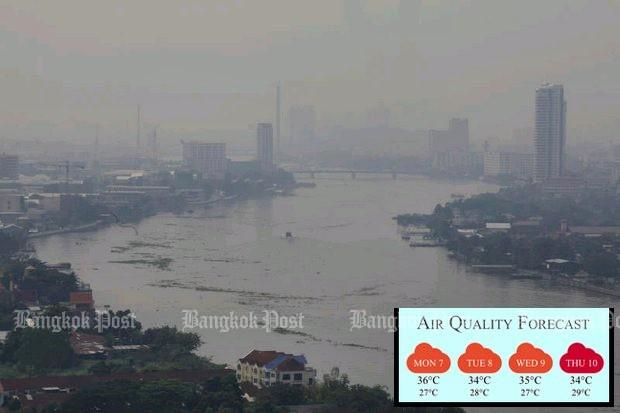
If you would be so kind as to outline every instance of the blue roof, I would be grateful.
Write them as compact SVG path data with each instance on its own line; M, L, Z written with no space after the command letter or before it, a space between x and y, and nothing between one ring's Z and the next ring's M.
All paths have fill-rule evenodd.
M272 370L277 368L280 364L289 359L292 358L299 362L303 364L307 364L307 361L304 355L291 356L290 354L281 354L283 355L279 355L274 359L270 362L265 365L265 369L269 369Z

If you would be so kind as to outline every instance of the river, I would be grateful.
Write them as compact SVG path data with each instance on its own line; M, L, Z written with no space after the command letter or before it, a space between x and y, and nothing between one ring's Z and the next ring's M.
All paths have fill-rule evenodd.
M437 203L449 201L452 193L472 194L497 190L496 186L480 182L441 181L420 177L359 176L355 179L345 175L317 175L316 188L301 188L292 196L242 201L184 215L162 214L143 220L135 228L114 226L94 232L58 235L34 241L38 256L48 262L70 261L82 280L92 285L97 306L108 304L117 309L131 308L145 327L170 324L182 327L183 310L197 310L201 315L216 316L254 312L261 317L264 310L275 310L281 315L303 314L303 335L268 332L261 328L220 332L213 329L197 330L205 342L199 351L216 362L231 364L254 348L303 353L321 376L336 365L355 383L393 387L393 335L385 330L351 329L350 310L365 310L368 314L389 316L395 307L460 307L613 306L619 300L601 295L548 285L538 280L513 280L476 273L448 258L445 250L438 248L410 248L398 235L393 216L405 212L429 213ZM533 411L584 411L547 408ZM294 240L283 239L282 234L292 231Z

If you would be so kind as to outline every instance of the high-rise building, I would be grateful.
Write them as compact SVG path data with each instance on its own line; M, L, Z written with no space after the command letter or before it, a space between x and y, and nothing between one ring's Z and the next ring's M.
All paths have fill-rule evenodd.
M453 118L449 121L449 130L429 130L429 150L431 154L434 154L446 152L465 152L469 150L469 134L468 119Z
M316 114L314 106L297 105L291 107L288 112L288 124L290 140L291 143L307 143L312 141L315 139L316 119Z
M261 170L267 172L272 172L274 169L273 146L273 128L271 123L259 123L257 126L257 160Z
M566 136L566 102L564 98L564 90L562 85L550 84L545 84L536 90L535 129L535 181L541 182L547 179L562 176L564 171Z
M276 108L276 155L279 159L280 155L281 131L281 105L282 101L281 96L281 84L279 81L277 85Z
M456 146L458 150L467 151L469 148L469 123L467 118L452 118L449 123L449 130L451 134Z
M10 155L2 153L0 156L0 178L17 179L19 176L19 160L18 156L14 155Z
M228 160L226 157L226 143L212 143L192 141L193 142L183 142L183 159L185 164L194 170L200 172L206 177L216 179L222 179L227 171L228 165Z

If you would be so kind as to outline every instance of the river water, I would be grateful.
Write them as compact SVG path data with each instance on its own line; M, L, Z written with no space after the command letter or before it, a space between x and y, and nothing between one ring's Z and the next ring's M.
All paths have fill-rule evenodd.
M597 294L549 285L537 280L513 280L476 273L448 258L445 250L438 248L410 248L398 235L393 216L405 212L429 213L437 203L449 201L452 193L472 194L497 190L496 186L478 182L439 181L420 177L359 176L355 179L345 175L317 175L317 187L298 189L295 196L243 201L183 215L162 214L143 220L133 228L114 226L92 233L67 234L36 240L35 247L40 258L49 262L70 261L81 278L93 288L97 306L109 305L118 309L131 308L145 327L169 324L183 327L183 310L197 310L200 315L211 316L256 314L260 320L265 310L275 310L281 315L303 314L301 335L288 331L268 332L262 327L224 332L213 329L196 330L205 342L199 351L216 362L231 364L254 348L303 353L322 376L336 366L355 383L393 387L393 334L381 329L351 329L351 310L365 310L367 314L389 316L395 307L514 307L613 306L618 300ZM581 409L547 409L529 411L585 411ZM281 236L289 230L295 238L289 241Z

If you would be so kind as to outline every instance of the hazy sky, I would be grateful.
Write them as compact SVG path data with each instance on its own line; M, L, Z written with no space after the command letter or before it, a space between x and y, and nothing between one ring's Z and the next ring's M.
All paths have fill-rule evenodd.
M513 128L533 125L533 99L536 86L546 81L564 83L568 102L569 139L620 140L620 0L406 0L374 0L205 0L199 1L141 0L55 1L3 0L0 5L0 137L79 138L95 123L102 124L102 137L127 135L134 129L136 103L142 103L145 122L159 125L170 133L207 129L245 129L256 121L272 120L275 83L283 81L285 109L295 103L315 104L323 129L338 124L364 126L367 112L382 104L390 109L392 125L414 129L443 127L451 116L469 116L473 138L509 137Z

